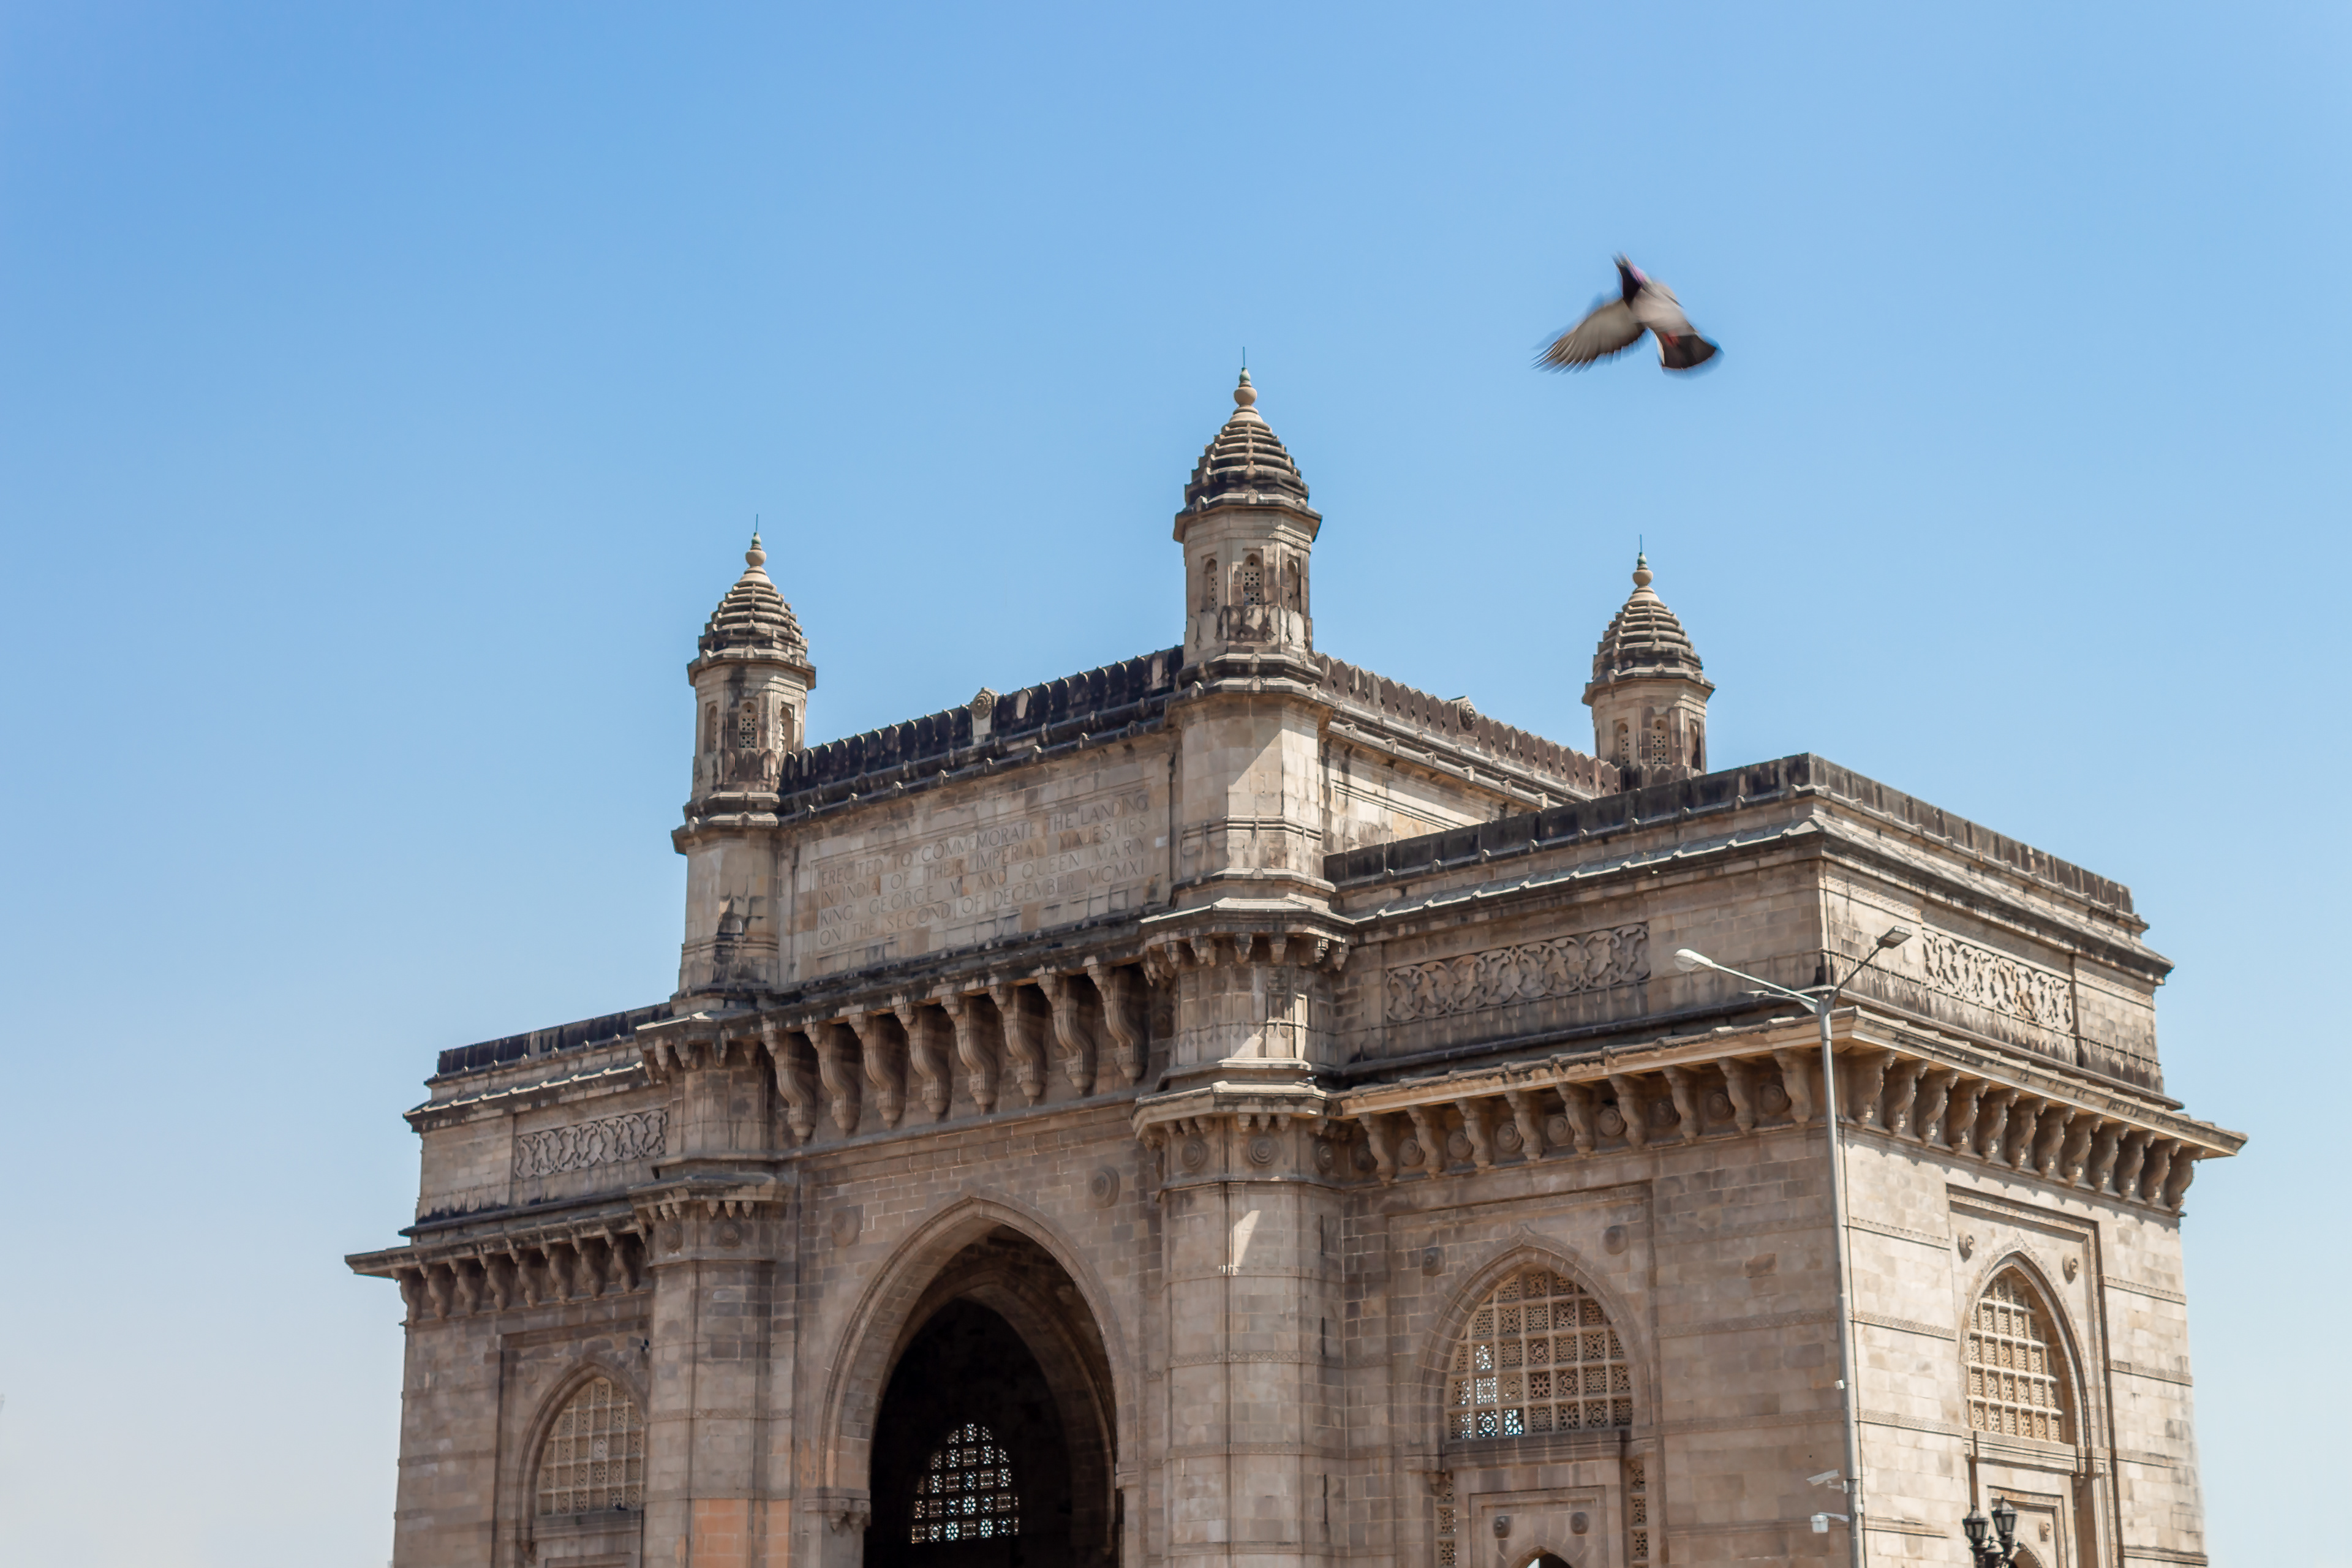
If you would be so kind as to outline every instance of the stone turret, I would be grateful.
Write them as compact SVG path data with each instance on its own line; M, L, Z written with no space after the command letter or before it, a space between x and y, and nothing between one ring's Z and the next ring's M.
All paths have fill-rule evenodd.
M1184 547L1186 609L1184 658L1189 666L1230 652L1308 654L1312 648L1308 559L1322 520L1308 503L1308 487L1285 447L1255 407L1257 395L1244 369L1234 393L1235 411L1206 447L1185 490L1184 506L1175 516L1173 537Z
M1708 698L1715 687L1705 679L1699 656L1678 618L1650 588L1654 576L1643 554L1637 554L1633 592L1610 623L1594 655L1591 679L1582 696L1593 713L1596 755L1617 765L1628 789L1687 777L1706 771L1706 726Z
M773 794L782 755L803 745L806 697L816 682L807 642L790 606L763 569L767 555L757 532L745 554L746 570L721 599L707 624L688 672L697 695L698 722L692 791L697 803L713 795Z
M804 746L807 696L816 682L807 642L793 613L764 570L767 554L756 531L745 554L746 568L710 616L687 672L697 697L691 798L677 842L690 862L680 994L774 984L778 948L772 858L763 830L772 826L784 757Z

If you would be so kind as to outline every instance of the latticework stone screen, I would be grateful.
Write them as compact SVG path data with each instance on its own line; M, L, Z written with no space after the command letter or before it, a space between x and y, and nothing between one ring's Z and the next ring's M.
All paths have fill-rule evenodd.
M1969 1421L1976 1430L2059 1442L2071 1441L2062 1358L2037 1293L2018 1271L2011 1268L1996 1278L1979 1300L1969 1325L1966 1344Z
M1512 1276L1475 1310L1452 1361L1449 1381L1449 1434L1455 1438L1486 1438L1633 1426L1632 1374L1622 1342L1597 1299L1557 1273L1532 1268Z
M969 1422L950 1432L931 1456L918 1486L912 1511L910 1543L948 1542L1019 1534L1019 1510L1009 1455L997 1444L987 1426Z
M598 1377L584 1384L561 1411L542 1447L539 1474L539 1512L542 1515L583 1513L620 1508L637 1509L643 1506L645 1434L643 1417L631 1397L608 1379Z

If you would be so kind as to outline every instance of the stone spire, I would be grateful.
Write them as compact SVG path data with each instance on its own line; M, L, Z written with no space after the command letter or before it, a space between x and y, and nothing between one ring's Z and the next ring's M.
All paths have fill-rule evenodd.
M808 659L808 645L792 609L763 569L768 555L756 531L745 553L746 571L726 593L712 614L698 644L701 658L767 655L794 658L804 666Z
M1312 647L1308 579L1310 552L1322 519L1308 504L1308 489L1297 466L1255 407L1257 393L1244 369L1234 392L1234 412L1206 447L1185 489L1183 508L1175 516L1173 537L1185 547L1186 660L1188 666L1231 652L1309 654Z
M1179 516L1180 531L1186 517L1230 500L1245 504L1285 504L1305 511L1310 492L1294 460L1255 406L1258 396L1244 368L1233 395L1236 410L1207 446L1185 490L1185 509Z
M1649 586L1654 579L1643 554L1637 554L1633 593L1609 624L1593 656L1591 678L1582 696L1593 713L1596 754L1619 765L1630 788L1706 772L1705 729L1707 699L1714 688L1706 679L1695 647L1678 618Z

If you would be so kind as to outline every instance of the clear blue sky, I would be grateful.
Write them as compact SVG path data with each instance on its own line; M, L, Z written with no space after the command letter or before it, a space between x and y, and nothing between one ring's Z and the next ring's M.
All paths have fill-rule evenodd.
M1181 571L1169 521L1245 345L1266 413L1316 490L1320 647L1582 747L1581 677L1641 537L1716 679L1714 755L1724 763L1810 749L2132 885L2178 974L2161 1002L2171 1088L2254 1142L2199 1179L2188 1219L2200 1429L2216 1562L2345 1565L2347 1249L2316 1222L2340 1193L2347 879L2344 597L2349 13L2342 5L1698 7L131 5L0 5L0 964L10 1016L0 1139L0 1558L22 1564L369 1568L388 1557L400 1354L395 1294L339 1258L394 1240L415 1193L410 1106L438 1047L659 999L673 984L691 708L681 668L758 513L821 670L812 731L835 736L1176 641ZM1577 378L1533 374L1530 350L1604 288L1619 247L1672 283L1726 353L1712 374L1672 382L1638 356Z

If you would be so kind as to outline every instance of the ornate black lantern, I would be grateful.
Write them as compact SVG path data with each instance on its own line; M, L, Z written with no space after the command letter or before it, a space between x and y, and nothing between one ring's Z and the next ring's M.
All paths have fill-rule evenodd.
M2016 1547L2017 1511L2005 1497L1995 1500L1990 1521L1983 1513L1972 1510L1964 1517L1962 1523L1977 1568L2009 1568L2013 1562Z

